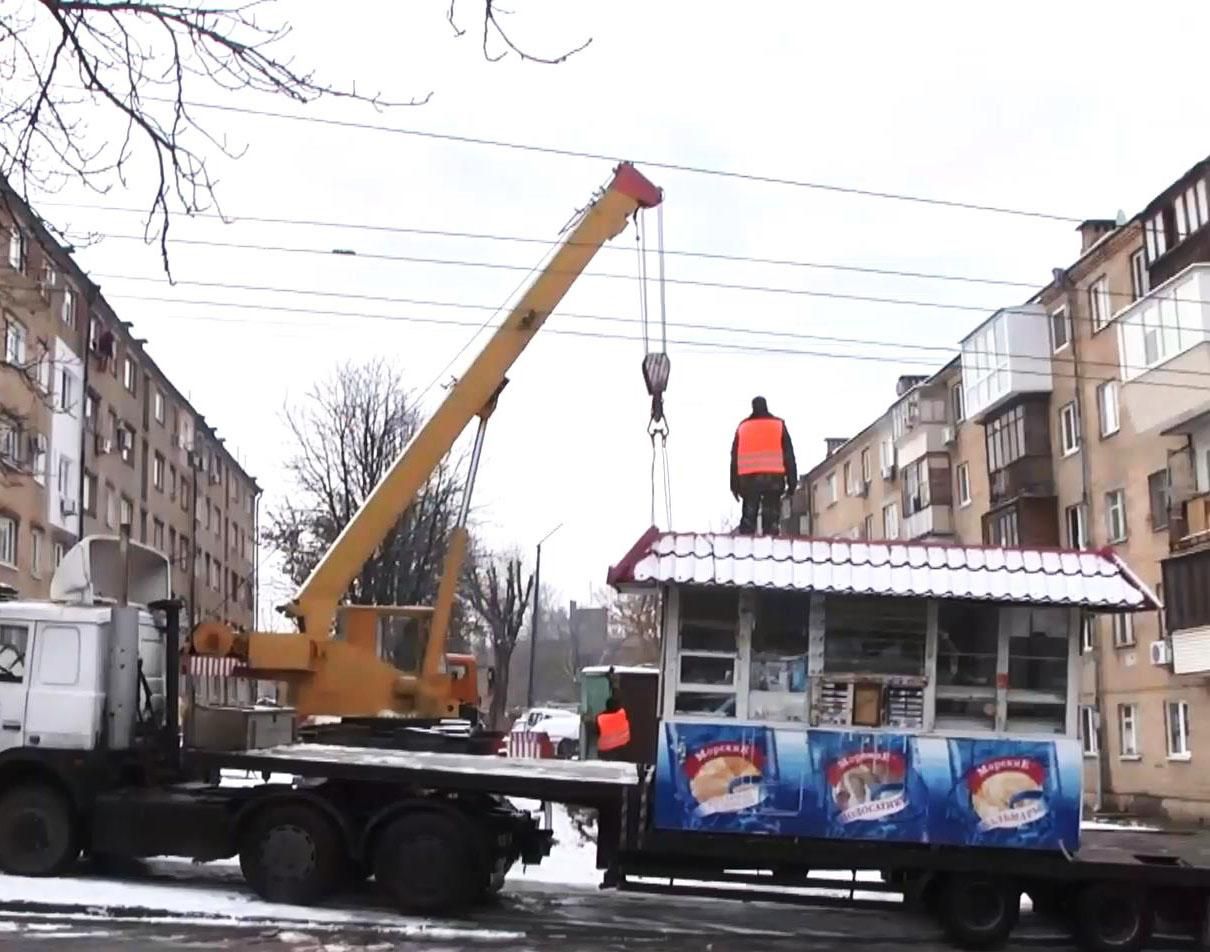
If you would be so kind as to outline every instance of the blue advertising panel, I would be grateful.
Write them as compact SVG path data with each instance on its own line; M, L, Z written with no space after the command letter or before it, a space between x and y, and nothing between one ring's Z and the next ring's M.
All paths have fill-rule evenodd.
M1078 742L1068 738L1042 741L1006 738L959 738L876 732L668 722L663 724L656 775L654 824L663 829L1049 849L1077 848L1080 813L1081 760Z

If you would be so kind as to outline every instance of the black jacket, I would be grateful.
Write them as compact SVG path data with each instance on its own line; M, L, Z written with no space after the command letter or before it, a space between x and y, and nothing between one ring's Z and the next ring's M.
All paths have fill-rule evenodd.
M796 464L792 442L785 420L781 420L782 426L782 443L783 461L787 488L794 488L797 483L797 475ZM732 493L739 493L740 487L738 469L738 426L737 428L731 450L730 477L730 487ZM779 419L768 413L757 413L753 412L744 420L761 419Z

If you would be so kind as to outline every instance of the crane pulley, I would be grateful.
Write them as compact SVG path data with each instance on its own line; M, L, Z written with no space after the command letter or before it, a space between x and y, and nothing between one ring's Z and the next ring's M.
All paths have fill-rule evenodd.
M670 528L672 519L671 488L667 443L669 432L669 426L664 407L664 395L670 378L670 360L667 350L666 298L665 294L663 205L656 205L659 314L658 350L652 334L648 297L647 251L643 223L645 208L636 209L635 215L640 297L640 313L643 331L644 351L642 370L644 381L651 400L650 417L647 430L651 443L651 522L656 525L657 468L662 470L665 517Z

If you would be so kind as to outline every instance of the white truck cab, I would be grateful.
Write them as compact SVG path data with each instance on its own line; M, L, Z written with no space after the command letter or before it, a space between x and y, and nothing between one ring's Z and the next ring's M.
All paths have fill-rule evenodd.
M0 752L21 747L64 750L92 750L106 743L107 698L110 689L115 607L120 605L125 578L119 540L111 537L88 536L70 550L54 574L49 601L0 600ZM163 637L148 606L171 596L168 560L153 550L132 542L127 544L130 570L126 601L137 613L137 665L131 674L137 687L134 723L159 723L163 720L165 663Z

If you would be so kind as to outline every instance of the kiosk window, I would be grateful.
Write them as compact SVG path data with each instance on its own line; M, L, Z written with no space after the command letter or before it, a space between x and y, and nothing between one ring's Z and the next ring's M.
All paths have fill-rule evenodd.
M1066 729L1067 686L1069 654L1066 614L1062 609L1020 610L1014 621L1008 642L1008 681L1006 727L1008 731L1064 733Z
M739 618L738 592L731 590L685 588L680 591L679 614L677 681L674 709L676 714L723 716L735 716L738 656L737 641Z
M927 625L927 603L924 599L847 597L828 597L825 602L825 636L824 669L828 674L857 674L923 676Z
M946 601L940 604L938 614L935 726L941 729L994 731L996 714L996 677L1000 622L1000 607L986 603Z
M805 721L807 714L807 657L810 602L809 594L790 592L762 592L758 595L752 642L748 717L757 720L792 722Z

